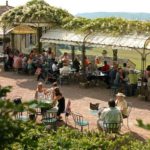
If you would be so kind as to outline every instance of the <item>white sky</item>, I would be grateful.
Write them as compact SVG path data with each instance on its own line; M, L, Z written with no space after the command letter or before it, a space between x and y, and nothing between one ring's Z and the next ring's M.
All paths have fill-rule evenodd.
M54 6L62 8L68 10L70 13L75 14L83 12L103 12L101 11L108 12L150 12L150 0L44 0L47 2L51 5ZM14 6L24 5L28 0L8 0L9 4L9 5ZM0 5L5 5L6 1L7 0L0 0Z

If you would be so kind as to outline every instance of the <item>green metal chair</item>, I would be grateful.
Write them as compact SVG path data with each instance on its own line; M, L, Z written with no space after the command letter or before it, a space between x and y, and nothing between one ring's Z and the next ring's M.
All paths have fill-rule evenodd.
M16 112L15 117L16 120L25 121L23 122L29 121L29 115L28 114L24 114L26 113L21 111L20 112Z
M57 110L51 109L52 110L47 110L46 112L42 114L42 122L46 125L50 125L55 129L56 129L57 115Z
M121 127L121 123L105 123L104 121L103 126L103 130L107 133L118 133L120 131Z
M71 112L71 114L73 118L75 125L75 129L77 124L79 126L81 127L81 131L83 131L83 127L86 126L88 126L88 130L89 128L89 122L88 121L84 119L82 115L78 113Z

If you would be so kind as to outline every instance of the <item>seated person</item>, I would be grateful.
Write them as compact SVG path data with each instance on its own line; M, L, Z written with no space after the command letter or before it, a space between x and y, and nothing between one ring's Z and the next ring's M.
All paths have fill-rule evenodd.
M76 57L73 62L73 66L72 66L75 70L76 68L76 72L79 72L80 67L80 63L77 57Z
M52 99L50 100L54 100L55 90L58 89L59 89L57 83L58 82L53 82L51 88L47 90L47 98Z
M104 61L104 66L102 66L101 71L107 73L109 73L110 67L107 63L107 61Z
M54 100L58 102L57 108L58 106L57 116L58 120L62 118L61 116L62 112L63 114L65 110L65 99L60 92L61 91L56 91L58 92L55 92Z
M121 123L123 120L121 111L117 108L114 100L109 100L108 104L109 106L108 108L104 108L102 112L101 113L100 117L97 123L98 129L101 130L105 130L106 126L105 128L104 123Z
M59 74L58 64L57 61L54 61L52 65L52 68L53 74Z
M94 69L91 63L89 63L86 68L86 72L87 80L89 81L96 80L97 79L95 75L93 75Z
M67 63L65 64L69 65L69 56L67 52L63 52L65 53L60 57L60 61L63 63Z
M14 61L13 65L14 69L18 70L17 71L21 70L22 66L22 55L21 54L17 56L14 56Z
M65 75L69 75L70 73L70 68L67 63L63 63L63 67L61 68L60 68L59 72L60 70L60 75L63 75L61 76Z
M49 47L47 53L48 60L49 58L50 60L55 58L55 56L53 52L51 47Z
M84 61L85 66L87 66L91 63L89 59L88 60L87 56L85 56Z
M121 111L123 118L126 118L127 116L127 111L128 107L127 109L127 103L125 99L124 100L125 96L123 93L117 93L116 96L116 101L115 102L120 111Z
M96 56L95 59L95 65L98 70L101 70L102 65L101 62L100 57Z
M37 86L37 88L35 94L35 100L41 100L45 99L46 90L43 86L42 82L39 82Z
M42 65L39 65L36 70L35 73L37 76L37 81L40 81L38 80L43 79L45 82L44 71L44 67L43 69Z

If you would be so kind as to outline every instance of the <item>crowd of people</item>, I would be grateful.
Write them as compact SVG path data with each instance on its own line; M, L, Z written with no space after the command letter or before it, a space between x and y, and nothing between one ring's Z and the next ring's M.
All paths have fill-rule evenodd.
M43 50L41 54L37 53L36 49L32 50L29 55L25 55L18 51L12 51L8 46L5 51L5 55L6 53L7 57L5 60L5 69L6 71L12 69L12 68L17 71L29 74L36 74L38 82L40 80L46 81L44 82L47 83L52 83L56 81L58 81L59 76L62 75L69 75L71 72L72 67L75 71L77 76L79 75L79 72L82 72L82 67L80 58L76 56L73 61L73 63L70 57L67 52L63 52L65 53L59 57L56 57L55 54L50 47L49 47L47 51ZM104 80L107 86L107 88L112 88L110 87L115 86L117 90L118 89L124 91L125 95L128 96L133 96L137 93L138 76L137 71L136 73L135 68L131 68L127 63L122 63L124 64L120 65L116 62L114 62L111 64L104 59L102 60L97 56L96 55L95 60L93 63L86 55L85 57L85 61L84 61L86 77L87 81L91 82L94 81L100 80ZM147 71L145 76L147 83L150 77L149 73L148 73L150 69L147 66ZM100 73L100 72L104 74L102 77L98 75L96 75L96 72Z
M21 53L19 51L13 52L7 46L5 53L7 56L5 60L5 71L9 70L13 68L14 70L23 72L29 74L36 74L38 81L42 79L46 82L51 82L52 84L50 89L44 88L43 82L39 82L35 94L35 100L40 101L45 99L52 101L52 105L54 108L57 104L58 111L57 109L57 116L58 120L62 118L61 114L65 112L65 99L60 90L56 81L59 76L66 74L70 74L70 68L74 68L76 73L79 73L81 69L81 62L77 56L72 63L70 60L68 53L65 53L57 59L51 48L48 49L48 51L43 50L41 54L38 54L34 48L28 56ZM107 84L107 88L111 88L111 86L116 86L118 89L124 87L124 93L120 92L116 94L116 100L112 100L108 101L108 108L100 109L99 113L100 115L97 123L100 130L104 130L104 123L121 123L124 118L128 117L128 107L127 103L125 99L126 96L134 96L136 93L138 80L138 76L134 68L129 68L125 62L121 67L115 61L111 66L105 59L102 63L98 57L95 58L94 64L85 56L85 68L87 81L91 82L93 80L98 79L94 73L96 71L102 72L104 74L103 79ZM149 98L150 94L150 66L147 66L145 74L145 78L147 83L147 89L148 91L146 97Z
M21 73L28 74L33 74L37 75L37 79L38 81L41 79L45 81L46 83L51 82L55 82L59 76L60 75L64 74L68 74L71 72L71 68L74 68L76 72L79 72L80 67L80 63L77 56L72 63L71 60L67 52L63 52L65 53L59 57L56 57L54 53L50 47L49 47L47 51L43 50L42 53L38 54L36 49L31 50L30 54L29 55L25 55L18 51L13 51L9 48L7 47L4 54L8 56L5 59L5 65L4 67L5 71L14 70Z
M126 96L122 93L117 93L116 96L116 100L110 99L108 102L108 106L110 107L101 108L100 107L98 111L99 117L97 122L98 128L98 129L103 130L104 130L105 126L103 125L106 123L117 123L121 125L122 121L123 123L123 118L127 118L128 116L128 107L127 102L125 99ZM43 83L41 82L39 82L36 89L35 94L35 100L39 101L44 100L48 100L52 101L52 107L56 107L57 105L57 119L59 120L63 119L62 118L61 114L65 112L65 99L60 90L56 82L55 81L49 89L44 88Z

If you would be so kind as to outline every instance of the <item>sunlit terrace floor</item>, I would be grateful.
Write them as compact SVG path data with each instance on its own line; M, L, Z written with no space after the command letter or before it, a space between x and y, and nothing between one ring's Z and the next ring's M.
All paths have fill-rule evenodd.
M66 100L70 99L72 103L71 105L72 111L75 111L80 113L89 121L90 125L90 129L97 129L96 123L97 121L97 116L92 114L89 109L89 104L90 102L95 103L100 103L100 106L107 106L107 102L110 98L110 92L106 87L102 85L98 87L84 89L86 88L79 88L79 84L72 84L68 85L64 85L60 87L61 90ZM0 72L0 84L3 86L9 85L13 86L12 92L7 96L12 99L17 96L21 96L23 100L24 101L28 101L34 98L35 89L36 89L37 82L34 76L19 75L13 72ZM150 138L150 131L148 131L144 129L138 127L136 123L136 119L140 118L141 119L146 123L150 123L150 102L145 102L142 98L136 97L128 97L126 98L128 102L132 102L133 106L133 108L130 115L129 121L129 125L132 132L133 133L140 137L145 138L145 139ZM128 132L126 120L124 120L124 124L122 128L122 132ZM74 125L72 121L71 121L70 121L73 127ZM46 85L44 86L48 87L51 85Z

